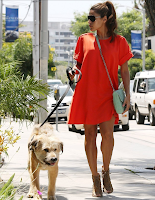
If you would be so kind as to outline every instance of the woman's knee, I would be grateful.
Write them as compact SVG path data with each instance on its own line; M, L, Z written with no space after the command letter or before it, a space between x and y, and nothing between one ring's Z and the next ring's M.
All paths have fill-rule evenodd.
M113 139L113 128L109 127L104 128L106 127L102 128L101 126L100 131L102 138L109 140Z
M100 123L99 126L100 126L100 130L101 136L107 138L107 139L112 138L113 138L113 134L114 124L114 120L115 120L114 116L113 116L110 121Z
M113 132L109 130L106 131L101 133L102 138L108 140L114 139L113 138Z
M97 134L97 126L95 125L84 125L85 131L85 140L89 141L93 140L91 141L96 140Z

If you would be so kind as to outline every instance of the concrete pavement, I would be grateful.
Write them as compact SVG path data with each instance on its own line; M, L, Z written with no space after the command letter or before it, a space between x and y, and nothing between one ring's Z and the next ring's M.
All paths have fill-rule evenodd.
M91 200L95 199L114 200L136 200L140 199L147 200L155 200L155 170L144 169L147 167L153 167L155 164L154 160L155 158L155 128L150 129L150 139L145 140L144 135L145 130L141 130L141 134L134 134L133 138L131 132L114 132L115 142L114 151L110 167L112 183L115 191L109 195L103 194L103 198L96 198L92 197L92 185L91 174L87 162L84 150L84 135L82 135L68 131L67 125L63 124L59 124L59 131L55 133L64 142L64 153L60 155L59 168L59 173L56 184L56 194L57 200ZM11 122L11 126L16 132L20 134L21 138L14 146L9 148L9 157L5 159L5 164L0 170L0 174L3 180L7 181L13 173L15 173L14 184L19 188L15 200L18 199L22 195L24 196L24 200L28 199L26 195L29 189L29 175L27 169L27 142L33 128L33 124L25 123L21 124L17 122ZM48 180L46 171L41 171L40 182L43 194L43 199L47 200L47 192ZM101 171L102 163L101 153L98 151L98 170ZM5 129L9 127L10 123L6 120L2 124ZM98 150L100 148L100 142L101 138L99 133L97 139Z

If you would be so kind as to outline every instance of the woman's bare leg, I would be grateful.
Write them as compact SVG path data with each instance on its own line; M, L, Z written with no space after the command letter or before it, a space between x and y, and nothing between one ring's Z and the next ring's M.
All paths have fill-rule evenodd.
M101 148L102 153L103 157L103 168L106 172L109 168L109 165L110 163L113 150L114 145L113 130L114 125L115 117L113 116L110 121L103 122L99 124L100 128L100 132L102 137Z
M92 175L96 176L98 175L97 168L97 148L96 144L97 130L97 125L84 125L85 131L85 150L89 166L92 173Z
M97 125L85 125L85 149L88 162L90 169L92 174L93 186L92 196L95 197L100 197L102 196L102 192L101 185L100 176L98 172L97 171L97 148L96 144L97 130Z
M101 122L103 123L99 124L100 126L100 132L102 137L101 148L102 153L103 157L103 166L102 171L103 187L103 191L107 193L111 193L113 192L113 188L111 182L109 174L109 167L112 155L114 145L113 130L115 118L114 115L110 120L106 122Z

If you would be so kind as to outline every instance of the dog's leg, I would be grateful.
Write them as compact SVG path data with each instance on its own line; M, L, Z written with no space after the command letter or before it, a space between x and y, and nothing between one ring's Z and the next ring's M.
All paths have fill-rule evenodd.
M55 166L48 170L49 185L48 186L48 196L47 200L57 200L55 194L56 180L58 173L58 165L56 164Z
M27 196L29 198L35 198L39 200L43 199L42 198L38 193L39 190L40 192L39 181L39 174L40 170L39 168L39 164L34 161L34 159L32 162L33 157L33 153L32 150L29 154L28 169L30 176L30 187L29 192Z

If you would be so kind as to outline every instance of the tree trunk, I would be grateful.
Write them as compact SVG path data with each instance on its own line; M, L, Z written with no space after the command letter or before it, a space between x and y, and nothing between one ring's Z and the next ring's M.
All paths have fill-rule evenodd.
M155 1L153 0L145 0L145 4L146 12L150 20L149 29L148 31L149 35L155 35Z

